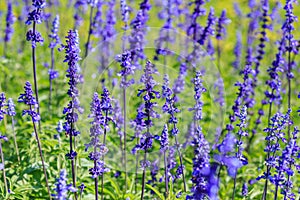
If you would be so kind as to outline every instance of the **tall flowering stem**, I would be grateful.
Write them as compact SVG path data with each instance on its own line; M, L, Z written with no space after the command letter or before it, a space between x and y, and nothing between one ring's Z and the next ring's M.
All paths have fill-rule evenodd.
M160 98L160 93L154 89L157 84L152 75L157 74L157 70L153 64L149 61L147 61L143 74L140 81L146 86L142 89L139 89L138 93L138 97L142 96L144 103L144 110L139 110L138 115L140 120L137 120L138 125L144 128L146 128L146 132L141 136L139 143L134 147L133 152L135 152L138 150L144 151L144 156L143 160L141 164L143 170L142 183L142 187L141 200L145 199L144 198L145 183L146 175L146 168L150 166L150 161L147 160L147 153L152 147L153 140L154 136L150 133L150 129L153 125L152 118L159 118L160 116L153 110L157 103L153 100Z
M112 100L110 97L109 91L105 88L104 87L103 92L101 95L101 102L100 107L104 117L99 124L102 125L104 131L103 132L103 144L105 148L106 142L106 136L109 129L108 123L110 122L114 122L114 120L111 115L113 107L112 106ZM103 200L104 198L104 175L102 172L102 177L101 184L102 194L101 199ZM102 156L102 160L103 164L104 172L108 170L104 168L104 153Z
M127 4L126 0L121 0L120 3L121 12L122 18L123 23L124 21L123 31L124 31L122 39L122 53L123 51L121 66L124 69L121 71L122 81L121 86L123 86L123 143L122 156L122 160L124 164L125 178L125 192L127 189L127 153L126 148L127 144L126 129L126 120L127 104L126 89L129 85L126 84L128 75L134 73L133 69L135 68L131 65L131 53L128 51L125 52L125 48L127 39L127 31L129 28L128 22L129 20L129 15L131 11L131 9ZM133 83L133 79L132 82L130 83Z
M66 38L66 45L63 45L62 48L65 49L66 56L64 62L67 62L69 67L67 71L66 77L69 78L68 85L69 83L69 88L67 93L71 99L69 102L68 106L64 108L63 113L65 116L64 130L66 131L66 135L69 136L70 150L66 155L67 159L71 160L72 169L72 173L73 187L76 188L76 184L75 159L77 155L76 151L75 142L75 137L81 133L75 128L75 124L78 120L78 112L80 113L84 110L80 107L80 103L78 98L79 94L77 87L77 85L83 81L80 72L80 68L77 62L81 59L79 56L80 51L79 46L79 39L77 31L70 30ZM75 191L75 199L77 199L77 194Z
M168 123L172 125L171 133L173 137L174 135L176 149L179 156L180 165L177 170L176 173L176 177L182 176L183 181L184 185L184 192L187 192L186 185L185 175L184 171L183 158L182 154L180 150L181 146L181 144L179 144L177 136L179 132L179 130L177 127L178 120L175 114L180 112L180 111L175 105L177 98L169 87L169 79L167 74L165 74L164 79L164 84L162 87L162 97L166 99L166 101L162 108L163 112L168 113L170 116Z
M31 118L33 126L36 139L36 140L38 144L39 152L42 163L44 174L46 182L46 186L48 191L49 197L51 199L50 187L49 187L47 174L44 160L42 150L41 144L36 126L36 123L40 120L40 116L39 115L35 110L35 109L37 105L37 101L33 94L32 88L30 82L27 81L25 84L24 89L24 93L19 95L18 102L19 102L23 103L29 106L29 109L27 110L23 110L22 115L29 115Z
M187 199L205 199L206 196L210 193L208 189L210 184L209 185L210 178L207 173L207 172L211 170L210 167L210 158L209 154L210 152L210 148L209 144L203 135L201 126L198 126L196 132L193 137L193 140L191 144L194 148L193 168L192 175L192 179L193 185L191 190L192 194L192 195L187 197Z
M293 184L291 184L291 178L294 174L295 173L293 169L299 167L299 166L296 162L300 148L297 143L297 142L299 131L297 127L295 127L293 133L292 131L292 136L286 145L282 152L281 156L279 156L276 164L274 167L275 167L276 172L272 178L271 181L275 186L275 191L274 200L277 200L279 187L282 188L282 192L281 192L284 196L283 200L289 199L293 199L296 195L292 192Z
M169 190L168 186L169 182L168 169L167 158L166 153L167 155L167 151L169 148L169 139L168 134L169 136L168 130L168 126L169 125L165 124L161 135L159 138L160 144L160 151L163 152L164 165L164 169L165 185L165 197L167 198L169 194Z
M263 108L267 105L269 106L268 109L268 125L270 122L272 112L272 108L274 104L279 104L282 99L281 89L282 83L280 76L280 75L284 70L284 66L285 60L284 62L285 44L285 39L284 37L279 41L278 48L274 61L273 61L271 66L269 67L267 71L269 76L269 78L266 82L266 83L268 87L264 93L265 95L264 99L261 102L261 106L259 110L258 111L258 116L255 122L255 126L252 130L252 134L248 142L248 144L245 151L249 152L252 142L257 131L258 125L261 124L261 119L263 115L264 117L264 112Z
M264 178L265 182L262 199L265 200L267 199L268 185L268 180L270 179L271 175L271 170L274 166L274 162L279 159L277 154L280 149L280 140L284 143L286 143L285 135L283 131L284 131L287 126L291 123L290 118L290 116L291 110L287 110L289 111L284 115L279 113L277 113L272 117L271 118L268 127L263 130L267 133L267 135L265 139L267 143L267 144L264 150L267 154L266 158L265 160L267 169L266 170L263 175L257 178L258 180Z
M34 10L28 13L28 18L26 22L25 21L26 25L29 25L33 24L33 28L27 32L26 37L27 41L31 41L32 47L32 62L33 66L34 86L35 96L37 103L37 113L40 114L40 113L38 93L37 74L36 76L37 71L36 66L36 50L35 52L36 47L36 43L43 43L44 40L41 35L37 30L36 32L36 24L38 24L42 23L43 15L42 9L46 6L46 1L44 0L32 0L32 4L34 8ZM39 122L39 127L40 125L40 120Z
M104 88L101 100L96 92L94 95L93 100L91 104L91 113L90 117L94 120L91 122L92 126L90 132L91 142L88 144L86 144L86 151L89 147L93 147L93 151L89 154L89 158L94 161L94 167L89 170L92 176L95 180L95 199L98 199L98 177L102 175L102 193L101 197L103 200L103 182L104 172L107 172L109 169L105 168L104 157L108 150L105 144L106 135L108 123L107 122L112 120L112 118L107 116L109 112L111 112L112 107L109 96L108 89ZM99 136L103 135L103 143L101 143Z
M7 115L11 117L12 123L12 129L13 133L14 141L15 146L18 160L20 163L20 157L17 141L15 129L15 124L14 117L16 114L15 109L15 105L12 99L13 98L9 98L7 104Z
M2 165L3 176L5 189L6 193L8 193L8 188L6 179L5 164L4 156L2 148L2 144L1 140L6 141L8 140L6 136L1 134L0 135L0 150ZM4 93L1 93L0 96L0 122L4 119L4 115L7 114L7 110L5 109L6 101L6 97Z
M243 144L242 137L248 136L248 134L245 130L247 126L246 120L247 116L247 107L245 106L243 106L240 111L240 112L237 116L239 119L240 123L236 125L240 128L239 129L237 135L238 135L238 139L236 142L236 157L241 161L243 165L247 165L248 163L247 159L242 153L243 148ZM237 172L234 177L234 185L233 189L232 200L234 200L235 196L236 186Z
M286 6L285 4L284 9L286 12L285 17L286 15L286 20L283 25L282 28L283 33L286 41L286 45L285 48L288 54L287 72L286 74L288 82L288 109L291 109L291 95L292 91L291 86L291 81L294 77L293 73L292 72L292 67L294 64L291 58L292 54L292 53L297 54L298 54L297 43L294 38L292 31L295 30L293 23L297 21L297 17L294 15L293 10L293 3L294 3L298 2L294 0L286 0ZM288 125L288 137L290 140L290 125Z
M5 31L4 42L4 57L6 57L7 44L11 39L12 35L14 32L14 30L12 26L14 23L16 19L14 15L13 16L12 7L12 2L10 1L9 0L7 6L6 23Z
M49 99L48 108L51 112L52 98L53 84L53 80L59 76L58 71L54 70L55 65L54 50L56 46L60 44L60 39L58 34L59 24L59 15L56 15L52 23L51 33L49 36L49 37L51 40L49 47L51 50L51 66L48 72L49 76L49 85L50 83L49 90Z

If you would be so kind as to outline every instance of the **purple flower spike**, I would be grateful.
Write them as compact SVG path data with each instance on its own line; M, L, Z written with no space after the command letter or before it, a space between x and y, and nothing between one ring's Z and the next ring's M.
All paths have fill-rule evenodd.
M199 45L204 45L205 42L209 36L210 35L214 35L215 33L215 27L214 27L216 23L216 18L214 13L214 9L215 8L211 7L208 17L207 22L207 24L202 33L200 38L198 42L201 44Z
M202 94L207 91L206 90L206 89L203 85L203 80L201 79L202 75L203 74L199 71L197 71L196 74L195 78L192 81L194 85L194 89L195 93L194 96L195 104L193 108L189 108L189 111L194 111L194 120L202 120L202 111L203 103L201 99Z
M7 108L7 114L12 117L16 115L15 106L15 105L12 98L10 98L8 99Z
M1 93L0 96L0 122L4 119L4 115L7 114L7 110L5 109L6 103L6 98L5 93Z
M37 102L36 99L33 94L32 88L30 82L27 81L25 84L24 89L24 94L20 94L19 99L18 97L18 102L23 103L27 105L29 105L30 109L28 110L23 110L22 115L26 115L27 114L31 117L34 122L38 122L40 119L40 118L39 114L35 111L35 107L37 106Z
M226 30L225 26L231 22L231 20L226 17L226 10L223 10L219 19L218 18L217 26L217 30L216 39L218 40L222 40L226 35Z
M5 42L9 42L11 39L12 35L14 32L14 30L12 26L16 20L15 16L13 15L12 8L12 4L10 0L7 5L6 23L6 27L4 32L5 32L4 40Z
M144 110L139 110L137 115L136 124L136 125L149 129L153 126L152 119L153 118L158 118L160 117L156 111L155 112L154 108L157 104L158 103L152 101L159 98L160 98L160 93L153 88L157 85L157 84L152 75L157 74L157 70L153 64L148 60L145 67L144 72L142 76L140 81L144 84L144 88L138 90L138 95L136 96L142 96L143 98L144 103L143 104ZM141 136L140 143L134 147L134 150L142 150L147 151L152 148L152 143L154 136L148 131Z
M56 183L55 194L50 195L56 199L60 200L64 200L68 198L68 192L74 192L78 190L71 185L73 184L67 184L67 174L65 169L63 169L60 171L60 175L59 178L56 179Z
M190 198L188 199L204 199L204 197L208 195L208 177L210 169L210 158L209 154L210 152L210 148L209 144L204 137L200 125L197 129L193 139L192 145L194 148L193 168L192 177L193 186L191 190L191 191L193 195L188 197Z
M59 15L56 15L52 23L51 34L50 33L49 37L52 41L50 43L49 48L54 48L58 45L60 44L60 38L58 34L59 24Z

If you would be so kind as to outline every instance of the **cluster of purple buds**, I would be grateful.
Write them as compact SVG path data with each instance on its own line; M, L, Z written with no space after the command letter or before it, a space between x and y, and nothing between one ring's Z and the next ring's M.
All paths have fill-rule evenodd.
M134 65L132 65L131 51L127 50L122 53L122 54L117 56L116 59L118 63L119 61L121 68L122 68L118 74L118 76L120 76L122 77L121 81L121 85L119 85L123 88L126 88L133 84L134 83L134 79L133 78L129 79L128 76L133 75L136 69Z
M16 115L15 106L15 105L12 98L9 98L7 104L7 115L12 117Z
M42 10L46 5L46 1L42 0L32 0L32 5L34 6L34 10L28 13L28 18L26 22L25 21L26 25L31 25L32 22L33 24L33 30L29 30L26 35L26 37L27 41L31 41L32 45L33 49L34 48L36 47L36 43L43 43L44 39L42 37L40 33L35 30L35 25L38 24L42 23L43 15Z
M24 89L24 93L19 95L18 102L23 103L29 106L29 109L27 109L23 110L22 114L23 116L27 114L27 115L31 116L33 122L37 122L40 121L40 117L38 113L35 110L37 103L36 99L33 94L32 87L30 83L30 82L27 81L25 84Z
M194 95L194 99L196 102L193 108L189 108L189 111L194 111L194 120L197 121L202 120L203 116L202 115L202 111L203 103L201 97L204 92L206 92L206 88L203 85L202 74L199 70L198 72L197 70L195 78L192 81L194 85L194 90L195 94Z
M5 108L6 102L6 98L5 93L1 93L0 96L0 121L1 121L4 119L4 115L7 114L7 110Z
M75 192L78 190L71 185L73 184L67 184L67 174L65 169L63 169L60 171L60 175L59 178L56 179L56 183L55 194L50 195L53 197L53 198L63 200L68 198L68 192Z

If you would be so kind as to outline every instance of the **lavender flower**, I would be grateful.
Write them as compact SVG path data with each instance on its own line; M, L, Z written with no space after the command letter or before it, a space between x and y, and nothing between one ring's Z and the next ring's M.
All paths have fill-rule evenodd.
M5 93L1 93L0 96L0 121L1 121L4 119L4 115L7 114L7 110L5 108L6 102L6 98Z
M259 45L258 46L257 54L255 62L255 68L254 81L254 85L256 88L257 77L259 73L259 68L261 60L262 60L265 53L264 48L265 50L265 43L268 39L266 35L266 30L268 27L267 23L268 21L268 17L269 5L268 0L264 0L263 2L262 11L263 9L262 16L262 21L263 21L262 25L262 29L260 33L261 34L260 41Z
M244 105L241 109L240 113L236 116L239 118L240 124L239 122L236 126L240 127L239 128L237 135L238 133L238 139L236 143L237 147L237 151L236 155L238 159L239 158L244 165L248 164L247 158L242 155L243 145L242 137L244 137L248 136L248 134L245 130L247 126L246 117L247 119L247 107L245 106Z
M91 27L91 34L92 34L96 37L100 37L102 35L103 29L103 22L104 24L102 17L102 7L104 3L105 2L99 1L98 1L96 6L97 10L95 16L94 15L93 21Z
M223 107L225 105L224 94L224 85L222 77L219 74L218 77L215 83L214 84L214 89L218 90L217 91L217 97L215 97L214 102L216 102L221 106L219 107Z
M14 30L12 26L16 20L15 16L13 14L12 9L12 5L11 1L8 1L7 7L6 22L5 33L4 40L5 44L10 41L12 36L14 32Z
M285 135L283 131L287 127L290 122L290 114L291 110L287 110L289 111L284 115L279 113L277 113L270 119L269 126L263 130L267 133L266 139L267 143L267 144L264 150L267 154L266 158L265 159L266 166L267 168L263 175L259 176L256 180L265 179L265 185L263 195L263 199L266 199L267 194L268 190L267 188L268 184L267 183L271 176L271 169L276 167L276 161L278 160L278 156L277 154L280 150L280 142L286 143Z
M217 31L216 38L218 40L222 40L226 35L226 30L225 25L229 24L231 22L226 16L226 10L223 10L219 19L218 18L216 33Z
M25 84L24 89L24 94L21 94L18 99L18 102L21 102L27 105L29 105L29 110L25 109L22 113L23 116L27 114L32 117L33 122L38 122L40 120L40 116L35 110L35 108L37 104L36 98L33 95L32 87L31 86L30 82L27 81Z
M239 114L237 114L237 116L239 119L240 123L236 125L240 128L239 129L237 135L238 135L238 139L236 142L237 149L236 152L236 158L238 158L243 165L247 165L248 163L248 159L242 154L243 148L243 140L242 142L243 137L248 136L248 134L245 130L247 126L246 120L247 116L247 107L245 106L244 105L241 109ZM232 198L233 200L235 196L236 185L236 182L237 172L236 173L234 176L234 184Z
M180 93L184 90L185 86L185 78L187 74L187 69L186 62L181 62L179 71L177 79L176 79L172 88L172 89L175 94L179 94Z
M142 95L144 102L145 100L144 107L144 111L140 109L137 115L140 116L136 123L141 126L148 129L152 126L153 126L153 123L151 118L159 118L159 116L154 109L156 105L156 103L152 101L158 98L160 98L160 93L153 88L157 85L157 84L153 77L153 75L157 73L157 70L153 64L149 61L147 61L144 71L144 73L142 76L140 81L144 84L145 88L143 89L139 89L137 97ZM134 150L144 150L145 152L152 148L152 145L153 137L149 130L147 132L143 134L139 144L135 146Z
M77 189L72 186L72 184L67 185L67 174L65 169L62 169L60 172L60 176L55 180L57 181L55 185L56 185L55 192L57 193L50 195L55 198L53 199L60 200L64 200L68 199L68 191L73 192L77 191Z
M293 192L293 184L290 177L294 176L295 172L294 173L293 167L297 169L299 173L299 164L295 161L299 158L299 154L300 148L297 142L299 132L299 128L295 127L291 138L282 152L282 155L279 157L278 164L276 167L277 174L274 176L275 184L278 188L278 186L282 187L282 192L280 192L284 195L284 199L289 198L287 199L291 199L295 198L295 194ZM281 173L285 173L285 176L286 178L282 185L282 178Z
M60 44L60 38L58 34L59 26L59 15L56 15L52 23L51 34L49 34L49 38L53 41L50 42L49 48L53 49L54 48L58 45Z
M159 138L160 144L160 150L162 151L166 151L169 147L169 143L168 132L168 128L167 124L165 124L161 135Z
M113 37L116 33L115 28L114 30L114 26L116 23L116 18L114 14L114 12L115 0L113 0L108 2L108 8L106 18L106 22L104 26L102 34L104 42L105 41L107 41Z
M165 74L164 78L165 82L163 86L162 87L162 97L166 99L166 100L162 108L162 109L164 113L168 113L170 117L169 118L168 123L173 125L173 127L171 130L171 132L173 136L177 136L179 132L179 131L177 127L178 120L175 114L180 112L180 110L176 107L175 102L176 104L176 96L174 95L173 94L172 90L170 89L168 85L169 79L167 74Z
M88 148L92 147L93 151L89 154L89 158L94 161L94 167L90 169L90 173L94 179L101 175L109 169L104 168L104 163L100 160L102 156L103 156L107 153L108 149L105 145L100 143L100 139L99 136L104 134L104 130L103 126L105 122L104 120L105 116L104 117L102 112L103 112L101 103L101 99L99 98L97 93L94 93L93 100L91 104L91 113L90 117L92 117L93 121L91 122L92 126L90 130L91 143L84 145L86 146L85 150L88 150Z
M147 22L149 18L149 14L148 13L151 8L151 6L149 0L145 0L140 4L140 8L136 16L132 21L130 24L132 28L132 34L128 37L130 45L132 63L137 69L141 69L139 62L140 59L143 60L146 58L144 54L144 48L146 29L146 22Z
M209 35L213 35L215 34L215 30L214 28L216 27L214 27L216 23L216 18L214 12L214 8L212 7L211 6L207 21L207 24L203 31L199 40L197 41L201 44L199 45L204 45L204 44L207 39L208 36L209 38Z
M90 130L91 134L90 133L91 141L89 144L86 144L86 151L89 147L93 147L93 151L89 154L89 158L94 161L94 166L89 169L90 173L95 180L95 190L96 199L98 199L98 176L102 176L102 186L101 184L102 192L102 199L103 197L104 177L104 173L109 171L109 169L105 167L105 163L104 158L105 154L108 152L108 148L106 146L106 135L109 130L109 122L114 122L114 119L110 116L112 111L112 101L110 97L109 91L104 87L101 96L100 100L97 93L94 94L93 100L91 104L91 117L93 117L93 121L91 122L92 126ZM103 142L101 145L99 138L100 135L103 135Z
M26 22L25 21L26 25L31 25L33 22L33 30L29 30L27 33L26 37L27 41L31 41L32 45L32 49L36 47L36 43L43 43L44 40L43 39L40 33L35 30L35 25L38 24L42 23L43 16L42 11L42 9L46 6L46 2L43 0L32 0L32 5L34 6L34 10L28 13L28 18Z
M236 44L234 48L234 54L236 58L234 62L232 63L233 67L237 70L240 69L241 62L242 50L242 37L241 32L237 32L237 40Z
M69 137L70 145L70 151L66 155L67 158L71 160L72 170L73 187L76 188L76 181L75 166L74 159L77 155L76 151L72 149L75 149L75 145L73 145L73 138L81 133L76 129L74 125L78 120L78 114L84 110L80 107L80 103L78 99L79 93L77 86L82 81L82 77L80 74L80 69L78 65L78 61L80 60L79 53L80 53L79 44L79 40L77 31L70 30L66 38L66 45L62 45L63 50L64 49L66 54L64 62L67 62L69 67L67 71L66 77L69 78L68 85L69 83L69 88L67 93L71 98L67 107L64 108L63 113L65 116L64 130ZM74 196L77 196L76 192Z
M7 108L7 115L11 116L12 117L16 115L15 106L15 105L12 98L10 98L8 99Z
M144 69L144 73L141 77L140 81L144 84L144 88L138 90L138 97L142 96L144 103L144 111L140 110L137 115L139 116L136 121L137 125L148 130L142 135L138 144L134 147L132 151L134 152L138 150L144 150L144 158L141 164L142 169L143 167L142 189L141 200L144 196L145 180L146 167L148 167L147 152L152 148L154 136L151 134L150 129L153 125L152 119L160 117L154 108L157 104L154 100L160 98L160 93L154 89L157 83L152 76L157 73L157 70L153 64L148 60Z
M192 15L190 16L191 20L191 22L189 26L188 26L186 31L188 36L192 36L194 41L198 41L199 39L199 35L198 37L196 36L200 33L198 32L202 32L203 28L197 23L197 19L201 16L205 15L206 10L203 7L205 3L205 1L203 0L198 0L191 3L190 4L190 5L194 4L194 9Z
M131 9L127 4L126 0L121 0L120 3L121 10L122 20L125 23L124 30L127 30L128 26L127 28L128 24L127 26L129 19L129 15L131 11Z
M194 89L195 93L194 96L195 104L193 108L189 108L189 111L194 111L194 117L193 117L195 121L200 120L202 120L203 116L202 115L202 111L203 103L201 99L202 94L207 91L206 90L205 87L204 87L202 82L203 82L201 78L202 74L199 70L198 72L197 70L195 78L192 81L194 85Z
M204 137L203 133L202 132L202 127L198 126L195 134L193 140L192 145L194 148L193 168L192 177L193 186L191 190L191 191L193 195L188 197L188 199L203 199L208 195L207 186L208 181L207 178L207 173L210 169L210 155L209 157L210 148L208 143Z
M135 67L131 62L132 62L131 53L130 51L125 51L122 53L123 54L116 57L117 62L119 62L122 68L118 74L118 76L120 76L122 77L120 86L123 88L127 88L128 87L134 83L134 79L133 78L128 80L128 76L134 74L136 68Z

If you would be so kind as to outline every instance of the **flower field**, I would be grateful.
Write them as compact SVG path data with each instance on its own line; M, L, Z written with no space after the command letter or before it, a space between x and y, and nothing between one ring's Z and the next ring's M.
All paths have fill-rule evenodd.
M2 0L0 4L0 163L0 199L12 199L29 200L33 199L82 200L87 199L144 200L171 200L175 199L198 200L256 199L267 200L300 200L300 143L298 127L300 123L300 80L299 55L300 43L299 24L300 8L297 0L249 0L245 1L231 0L109 0Z

